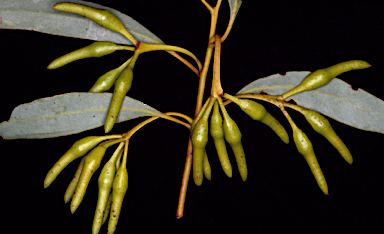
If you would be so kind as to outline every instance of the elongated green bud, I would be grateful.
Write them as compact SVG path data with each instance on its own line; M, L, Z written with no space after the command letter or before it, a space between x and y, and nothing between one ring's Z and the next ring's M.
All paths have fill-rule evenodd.
M270 127L280 138L284 143L288 144L289 142L289 137L285 129L271 114L267 112L267 113L263 119L259 121Z
M100 173L98 184L99 182L99 192L97 205L93 222L92 231L93 234L97 234L99 231L101 227L104 214L105 211L107 206L108 200L110 194L113 181L115 174L115 164L108 162L103 168L101 174Z
M131 87L133 77L133 73L132 68L128 67L122 71L115 83L115 86L113 95L108 113L106 119L104 127L105 131L105 133L107 133L111 131L118 117L119 111L120 113L121 106L127 93Z
M109 136L90 136L79 140L75 142L72 146L54 165L48 172L44 181L44 188L47 188L55 179L66 166L75 159L85 155L87 152L93 148L102 141L112 138Z
M108 217L108 216L110 213L112 201L112 191L109 196L107 204L103 217L102 225L104 224ZM121 151L118 156L116 162L116 171L118 171L120 167L121 163L121 157L123 153L123 151Z
M111 42L103 41L97 41L99 42L95 42L90 45L74 51L60 57L56 59L49 64L47 68L50 69L55 69L63 66L74 61L86 58L95 57L99 57L110 54L116 51L116 50L120 50L124 49L124 46L122 46L115 44Z
M91 178L94 173L98 168L107 148L105 145L101 144L92 150L86 157L84 163L83 169L77 186L70 206L71 213L74 213L82 201L86 191L89 182Z
M333 129L331 125L327 119L316 111L308 110L304 110L302 113L315 131L324 136L338 151L345 160L350 164L352 164L353 160L351 153L343 142L338 136Z
M332 79L341 74L345 72L358 69L362 69L370 67L371 65L364 61L358 60L352 60L350 61L346 61L324 69L320 69L316 71L311 73L296 87L287 92L282 95L282 100L301 92L315 89L323 86L329 83Z
M72 197L74 193L78 183L83 167L85 159L85 157L83 157L79 164L79 165L72 180L69 185L65 193L64 198L65 203L68 203Z
M222 168L226 175L230 178L232 178L232 167L228 156L224 139L224 133L222 121L222 118L220 114L218 103L216 102L212 113L210 125L210 131L211 135L213 138L214 142L218 155Z
M203 168L203 172L205 177L209 180L211 180L211 169L210 165L206 151L205 151L204 155Z
M229 116L221 100L222 99L218 99L222 113L224 118L223 127L224 132L224 136L226 140L230 145L234 153L237 163L240 174L243 181L246 181L248 172L247 169L246 161L244 151L242 146L241 139L242 136L240 131L237 125Z
M124 69L128 66L131 60L132 59L129 59L123 64L117 68L110 71L106 73L100 77L98 79L96 82L88 92L94 92L98 93L99 92L103 92L108 90L112 87L116 80Z
M113 182L112 197L112 202L110 214L110 217L108 225L108 234L113 234L116 229L124 197L128 188L128 175L126 167L126 159L124 159L123 162L117 172Z
M105 223L108 218L108 216L110 213L111 206L112 202L112 191L109 195L106 208L104 213L103 215L102 226Z
M209 122L200 120L196 125L193 132L192 136L193 152L193 175L194 181L197 186L199 186L202 184L203 176L203 162L205 151L205 147L208 141L208 123Z
M312 144L308 138L305 133L303 133L300 129L295 126L292 127L294 141L299 152L299 153L303 155L309 166L316 180L318 185L323 192L328 195L328 189L326 181L319 164L314 153Z
M286 131L282 125L264 108L264 106L256 102L250 100L244 99L239 99L235 97L225 94L224 97L225 97L232 101L236 104L247 114L253 119L261 122L265 124L271 128L281 139L284 143L288 144L289 142L289 137Z
M115 151L113 155L103 168L100 174L98 182L99 186L99 191L97 204L92 228L92 234L96 234L99 233L103 220L104 213L106 209L112 186L116 170L116 161L118 157L120 152L122 152L123 147L125 143L120 143L119 147Z
M78 14L86 17L92 20L101 26L111 30L122 34L135 45L138 41L128 32L122 23L114 14L107 10L103 10L90 7L79 4L63 2L64 3L58 3L52 7L54 9L60 11Z
M196 185L199 186L202 184L203 178L203 162L205 151L205 147L208 141L208 119L214 103L216 99L211 99L210 102L205 111L200 119L194 126L191 137L193 149L193 178Z

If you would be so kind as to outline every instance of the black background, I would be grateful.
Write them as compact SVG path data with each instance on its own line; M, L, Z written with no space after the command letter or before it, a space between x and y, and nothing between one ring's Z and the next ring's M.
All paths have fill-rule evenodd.
M186 151L188 132L184 127L164 120L159 120L147 126L134 135L130 142L128 158L129 185L116 233L182 232L263 233L345 233L349 230L375 234L383 230L384 164L382 149L384 138L381 134L359 130L330 119L332 126L349 148L354 158L354 163L350 166L324 138L314 132L302 116L290 110L291 116L312 141L317 157L327 181L330 195L324 195L318 187L305 161L296 149L292 139L287 146L267 127L251 119L231 104L227 109L242 131L249 172L248 181L242 183L233 159L233 179L226 178L220 166L211 140L207 148L212 170L212 181L205 180L200 188L189 182L184 218L177 220L175 216ZM278 73L283 74L287 71L312 71L349 60L360 59L370 63L372 68L346 73L338 76L351 84L353 89L361 88L384 100L383 3L376 1L307 1L255 1L245 0L236 19L233 30L222 46L221 75L223 87L226 93L234 94L255 79ZM89 135L103 135L103 129L99 128L80 134L51 139L29 140L0 140L2 208L1 229L13 233L90 233L97 199L97 172L91 181L84 199L75 214L70 214L69 205L63 203L63 195L78 165L78 161L71 163L48 189L43 189L43 181L48 170L76 140ZM52 60L66 53L90 44L88 40L56 36L35 32L11 30L0 30L1 71L0 120L7 121L14 107L37 99L70 92L86 92L99 76L123 63L130 52L117 52L102 58L81 60L51 72L45 68ZM121 1L92 1L116 9L134 18L168 44L187 48L203 62L208 38L210 17L208 12L200 1L150 0ZM135 66L133 86L128 95L164 112L175 111L193 116L199 80L187 67L165 52L152 52L141 56ZM223 0L217 30L218 35L224 33L229 16L228 2ZM278 109L266 103L266 108L278 119L291 135L289 124ZM116 125L112 133L126 132L144 119L139 119ZM106 233L106 226L102 226L101 233ZM210 91L210 77L206 89Z

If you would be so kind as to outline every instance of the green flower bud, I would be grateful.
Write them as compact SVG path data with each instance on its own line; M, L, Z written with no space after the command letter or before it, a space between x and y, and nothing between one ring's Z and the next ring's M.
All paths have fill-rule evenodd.
M211 99L201 118L197 122L194 126L191 137L193 149L193 175L194 181L197 186L201 186L203 179L203 163L205 151L205 147L208 141L208 119L214 103L216 99Z
M103 10L90 7L79 4L64 2L62 3L58 3L52 7L54 9L60 11L78 14L86 17L92 20L99 25L108 29L122 34L135 45L138 41L128 32L122 23L114 14L107 10Z
M226 94L225 97L232 101L236 104L247 114L253 119L261 122L265 124L271 128L281 139L284 143L288 144L289 142L289 137L286 131L282 125L264 108L264 106L256 102L250 100L244 99L239 99L230 95Z
M64 168L71 162L77 158L84 156L87 152L93 148L102 141L106 140L111 138L111 136L90 136L79 140L75 142L72 146L54 165L48 172L44 181L44 188L47 188L55 179Z
M316 180L318 185L323 192L328 195L328 189L326 181L319 164L314 153L312 144L308 138L305 133L303 133L300 129L295 126L293 126L293 136L295 144L300 154L302 154L307 162Z
M353 160L351 153L343 142L338 136L333 129L331 125L327 119L316 111L308 110L306 110L302 112L302 113L315 131L324 136L339 152L344 159L350 164L352 164Z
M245 156L241 141L241 137L242 137L241 133L237 125L229 116L221 100L219 98L219 102L224 119L223 125L224 135L224 136L226 140L230 145L234 153L237 163L240 174L243 181L246 181L248 172L247 173L247 168Z
M131 68L127 67L128 68L124 69L116 81L113 95L108 113L106 119L104 127L105 131L105 133L107 133L111 131L118 117L119 111L120 113L121 106L127 93L131 87L132 82L133 78L133 72Z
M211 118L210 132L213 138L214 142L218 155L223 170L227 176L231 178L232 176L232 167L227 153L226 146L224 140L224 136L223 123L222 118L219 111L219 107L217 103L215 103L213 111Z
M87 155L85 159L83 168L75 193L74 193L70 208L71 209L71 213L74 213L82 201L86 191L88 185L91 178L94 173L99 167L102 159L104 155L107 148L105 145L101 144L95 148Z
M86 58L95 57L99 57L110 54L116 51L117 50L122 50L126 47L118 45L111 42L103 41L97 41L99 42L95 42L90 45L74 51L60 57L56 59L49 64L47 68L50 69L55 69L63 66L74 61Z
M324 69L320 69L316 71L309 74L299 85L287 92L282 95L282 101L289 97L301 92L316 89L325 85L329 83L332 79L341 74L345 72L358 69L362 69L370 67L371 65L364 61L358 60L351 60L353 61L348 61L341 63L335 65Z

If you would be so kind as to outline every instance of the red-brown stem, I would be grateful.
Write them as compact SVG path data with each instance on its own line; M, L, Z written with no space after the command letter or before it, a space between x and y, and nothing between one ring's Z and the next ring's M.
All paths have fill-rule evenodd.
M186 195L187 188L191 169L192 161L192 143L191 138L189 138L188 145L186 161L182 179L182 183L180 191L179 198L178 206L176 214L176 218L180 218L183 217L184 210L184 206ZM208 41L208 45L206 55L203 67L200 72L200 75L198 93L195 112L195 118L199 113L202 106L206 78L213 50L213 46ZM215 35L215 31L217 22L217 18L219 10L222 0L218 0L217 4L211 13L211 24L209 38L210 39Z
M202 105L204 92L205 88L206 79L209 66L213 51L213 45L209 45L207 49L206 54L205 61L202 69L200 73L199 83L197 101L196 100L195 116L193 117L196 117L199 113L201 109Z
M192 143L191 138L189 138L188 145L186 160L182 180L179 197L178 206L176 213L176 218L178 219L183 217L184 210L184 206L186 195L189 178L192 164ZM204 91L206 78L213 50L213 46L209 45L207 49L205 60L203 67L200 73L200 78L199 82L198 95L196 105L195 114L194 119L198 115L201 109L202 105Z
M213 68L213 79L212 83L211 96L214 97L218 97L223 94L223 90L221 85L220 74L220 66L221 46L221 40L219 35L215 35L215 50Z
M188 145L187 153L184 171L183 174L181 187L179 196L179 200L176 214L176 218L178 219L183 217L185 200L186 199L186 195L189 179L191 169L192 161L192 143L191 138L189 138Z

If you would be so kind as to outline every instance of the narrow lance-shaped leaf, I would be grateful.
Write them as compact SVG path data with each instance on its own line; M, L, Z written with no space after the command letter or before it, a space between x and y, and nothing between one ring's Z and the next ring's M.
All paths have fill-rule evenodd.
M324 86L315 90L307 91L292 96L285 101L294 100L299 106L319 112L340 122L362 130L384 133L384 101L361 89L353 90L349 84L335 77L331 82ZM278 74L272 75L265 78L258 79L241 89L237 94L247 94L264 92L270 95L281 95L299 84L310 72L303 71L301 72L287 72L285 76Z
M28 1L22 0L2 0L0 3L0 16L2 20L0 28L11 29L16 29L31 30L50 34L101 41L108 41L120 44L132 45L132 43L119 33L114 32L99 25L91 20L79 15L75 14L57 11L52 8L56 3L63 2L62 0L32 0ZM132 18L122 13L111 8L84 1L76 0L71 0L70 2L84 5L100 9L105 9L110 11L119 18L130 33L139 41L154 44L164 44L159 38Z
M0 134L5 139L32 138L46 138L55 137L73 134L81 132L98 127L103 126L108 111L112 96L112 93L68 93L47 98L39 99L30 103L24 104L19 106L14 109L9 120L0 124ZM156 116L162 113L155 109L141 102L131 98L125 97L121 110L116 122L121 122L144 116Z

